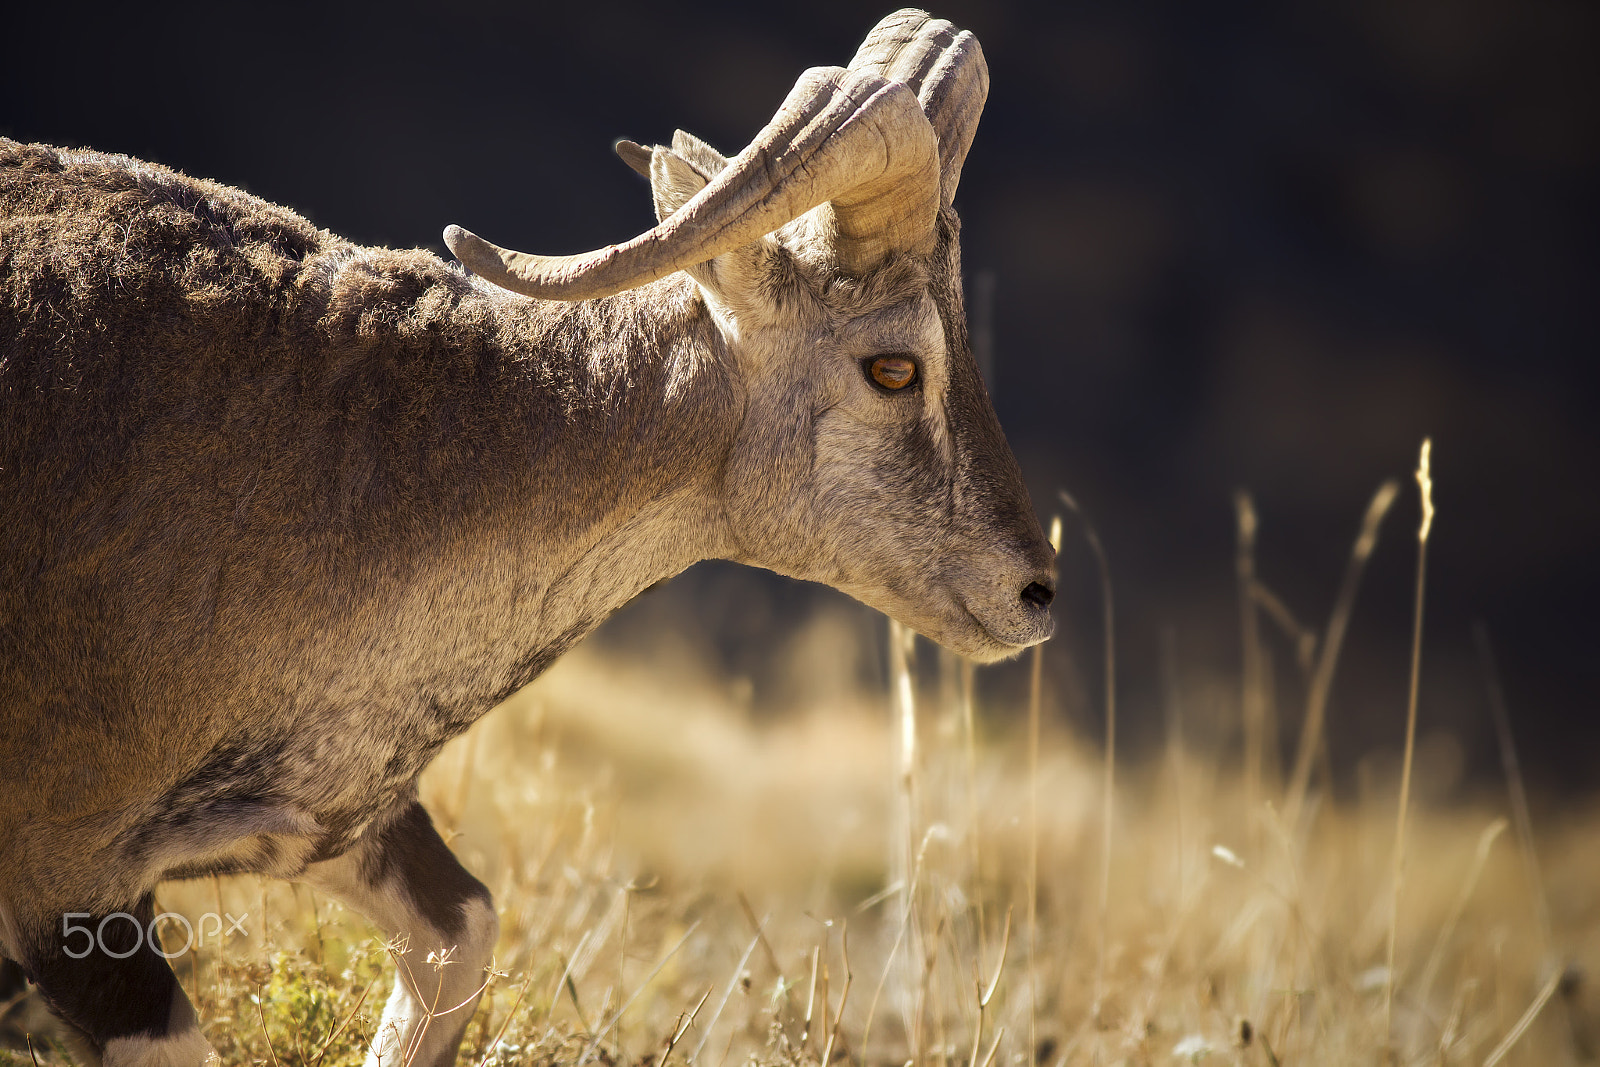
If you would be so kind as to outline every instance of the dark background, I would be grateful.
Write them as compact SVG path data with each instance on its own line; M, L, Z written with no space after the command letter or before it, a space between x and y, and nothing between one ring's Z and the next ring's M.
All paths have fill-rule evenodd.
M1596 357L1597 7L1574 0L1288 0L1261 3L1117 2L1096 3L950 2L936 12L979 34L992 70L992 95L959 192L968 276L991 275L996 404L1046 518L1066 486L1098 527L1116 577L1123 730L1135 750L1162 736L1161 633L1171 633L1186 720L1196 744L1237 748L1238 609L1233 595L1233 490L1249 488L1261 517L1260 575L1310 627L1323 627L1366 500L1386 476L1407 479L1367 578L1334 692L1332 756L1341 784L1354 788L1368 753L1397 748L1403 730L1417 503L1409 476L1422 437L1433 435L1439 515L1432 547L1421 732L1482 770L1496 758L1470 627L1482 619L1493 633L1523 754L1546 792L1592 788L1598 771L1600 442L1590 364ZM886 6L822 2L804 6L520 3L117 6L35 2L10 9L0 73L0 134L129 153L241 186L358 242L439 249L442 225L457 221L511 247L562 254L625 239L652 222L645 185L610 155L612 138L663 141L680 124L732 154L766 121L804 66L844 62ZM804 679L774 654L821 614L842 621L841 664L867 681L881 675L882 622L834 594L713 563L626 610L596 638L615 646L693 646L743 683L757 708L780 708L803 697ZM1047 680L1057 712L1088 736L1098 736L1099 609L1089 554L1069 523L1058 639L1048 646ZM1288 643L1266 627L1288 743L1304 696ZM984 675L999 720L1026 674L1013 664Z

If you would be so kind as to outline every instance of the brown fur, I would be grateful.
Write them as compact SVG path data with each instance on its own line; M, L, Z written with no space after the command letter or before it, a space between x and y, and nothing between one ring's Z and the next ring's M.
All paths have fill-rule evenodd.
M6 519L0 563L0 779L8 782L0 851L30 871L50 862L32 841L74 831L105 847L148 817L211 803L231 768L254 780L225 787L254 802L276 794L297 735L324 735L381 707L381 681L339 692L336 663L310 672L325 691L312 700L284 680L284 661L325 641L317 634L382 617L399 595L444 565L505 570L487 577L507 597L537 597L549 576L515 573L522 538L551 529L582 543L654 498L711 478L729 442L730 388L706 363L714 346L705 314L682 283L575 306L509 300L427 253L356 248L244 193L124 158L0 144L0 398L4 414L0 484ZM538 670L539 662L491 664L472 692L430 692L426 677L407 679L420 733L382 758L389 788L403 787L442 741ZM500 631L464 596L423 628L449 646L476 627L470 650L482 654L497 637L526 649L530 637ZM332 834L372 812L343 811L336 796L310 812ZM473 548L497 541L513 560L488 562ZM618 575L619 602L650 577ZM399 645L378 651L401 660L417 650ZM18 826L50 829L18 840Z

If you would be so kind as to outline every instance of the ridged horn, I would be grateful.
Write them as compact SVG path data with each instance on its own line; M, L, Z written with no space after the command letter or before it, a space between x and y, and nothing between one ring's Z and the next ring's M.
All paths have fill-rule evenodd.
M459 227L448 226L443 238L453 254L473 272L509 290L543 299L576 300L601 297L634 288L756 240L825 201L833 204L839 238L835 248L840 267L855 273L872 268L892 251L924 251L931 247L939 200L939 142L914 93L905 85L871 71L823 67L804 72L773 120L693 198L656 226L629 241L575 256L539 256L500 248Z
M969 31L957 31L950 23L917 9L903 9L884 18L866 37L849 67L853 70L870 71L912 87L940 142L941 203L948 207L953 201L963 165L975 133L990 85L987 66L977 39Z

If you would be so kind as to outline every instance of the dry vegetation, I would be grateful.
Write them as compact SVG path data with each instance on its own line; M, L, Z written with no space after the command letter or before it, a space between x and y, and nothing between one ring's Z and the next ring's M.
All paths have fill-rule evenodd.
M909 1063L954 1067L1026 1064L1561 1064L1585 1061L1600 1040L1595 994L1581 967L1600 958L1598 812L1541 827L1536 850L1505 801L1443 808L1429 802L1424 763L1411 790L1402 881L1394 880L1399 775L1346 806L1322 804L1315 774L1275 773L1260 741L1259 692L1232 682L1246 730L1242 756L1192 755L1182 743L1182 693L1173 694L1165 756L1119 775L1111 808L1100 757L1043 716L1035 743L1025 709L974 708L960 665L893 677L895 694L860 693L802 714L756 724L736 692L688 665L620 663L581 649L446 750L424 779L423 798L467 865L494 889L504 917L497 966L460 1058L473 1065ZM178 913L249 912L248 936L210 943L175 963L226 1063L357 1065L391 980L383 946L360 919L303 889L238 879L163 886L159 904ZM916 713L911 775L901 775L906 712ZM1240 581L1253 583L1245 537ZM41 1062L63 1055L41 1040Z

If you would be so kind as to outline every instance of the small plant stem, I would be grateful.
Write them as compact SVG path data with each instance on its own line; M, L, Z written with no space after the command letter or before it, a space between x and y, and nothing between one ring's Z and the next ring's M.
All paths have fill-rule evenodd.
M821 950L820 946L815 946L811 955L811 973L808 994L800 1043L803 1048L811 1036L811 1025L815 1007Z
M377 978L375 977L365 985L351 1010L323 1043L312 1066L319 1067L322 1063L333 1043L357 1016Z
M1178 678L1176 633L1170 625L1161 630L1160 658L1167 736L1167 755L1171 771L1176 828L1176 872L1180 907L1187 905L1187 831L1185 805L1182 708Z
M1419 689L1428 540L1434 516L1430 462L1432 440L1425 439L1422 445L1416 477L1421 494L1422 516L1418 532L1417 566L1414 599L1414 619L1405 739L1397 813L1396 836L1392 868L1390 921L1387 940L1384 1012L1384 1032L1388 1041L1393 1037L1393 998L1395 981L1396 947L1401 889L1404 874L1405 834L1414 751Z
M618 1007L607 1021L595 1031L593 1037L579 1058L579 1065L587 1062L598 1048L604 1033L614 1027L621 1017L695 932L700 922L696 920L663 956L650 973Z
M752 929L755 940L761 947L769 966L778 978L784 979L784 972L770 943L764 933L765 920L758 920L746 896L742 890L736 894L746 921Z
M627 987L625 977L627 954L627 947L631 914L631 903L633 884L631 880L622 887L623 901L623 910L619 942L617 978L617 988L619 992ZM621 1013L619 1012L615 1020L614 1044L621 1051L623 1044L620 1028Z
M1561 968L1556 968L1549 979L1529 1007L1503 1039L1484 1061L1483 1067L1496 1067L1504 1058L1523 1035L1558 989L1565 975Z
M1105 740L1103 782L1101 879L1097 928L1098 943L1095 986L1092 1014L1097 1020L1100 1016L1104 996L1108 937L1108 918L1114 822L1116 727L1116 696L1114 596L1108 559L1095 529L1073 499L1064 491L1058 491L1060 499L1080 517L1085 538L1095 558L1101 586L1103 640L1104 654ZM1030 1058L1038 1046L1031 1046L1029 1052Z
M1043 644L1034 647L1031 659L1028 726L1029 773L1028 782L1029 837L1027 895L1027 963L1029 996L1028 1035L1030 1055L1036 1046L1038 989L1037 964L1038 921L1037 916L1039 873L1039 755L1041 740L1041 721ZM1050 543L1054 552L1059 555L1062 531L1060 517L1051 519Z
M1474 628L1474 638L1485 675L1491 713L1493 717L1524 871L1534 903L1541 939L1540 952L1548 953L1552 940L1551 921L1537 854L1529 804L1517 754L1507 705L1486 626L1480 622Z
M1399 491L1399 483L1391 478L1381 485L1370 502L1348 561L1308 690L1306 709L1284 806L1284 824L1293 832L1297 826L1316 756L1321 747L1327 706L1334 673L1365 569L1376 544L1380 526Z
M1008 953L1012 922L1012 910L1008 907L1003 932L1000 954L995 964L995 969L987 986L983 985L981 975L975 975L978 999L978 1018L973 1035L972 1049L969 1059L969 1067L977 1066L986 1011L996 989ZM982 958L980 953L979 962L980 966Z
M695 1063L710 1037L735 989L738 985L745 968L757 944L763 940L758 926L756 935L748 944L727 984L716 1008L693 1052L687 1057L690 1063ZM741 894L741 902L748 906Z
M891 856L891 877L901 885L895 916L906 935L906 954L895 971L897 980L894 999L905 1016L907 1033L916 1041L909 1015L911 991L916 983L920 953L913 919L915 912L915 896L911 883L911 873L916 845L916 806L917 725L915 695L911 673L915 652L915 632L897 621L889 620L889 661L893 703L898 730L898 746L896 766L896 815L892 829Z
M971 850L971 891L976 913L976 930L978 950L981 957L986 947L985 904L982 889L982 835L980 830L975 727L975 665L964 657L959 663L959 697L965 749L967 798L967 834Z
M993 1042L990 1047L989 1051L984 1058L981 1067L990 1067L994 1061L997 1051L1006 1031L1002 1025L997 1031Z
M278 1067L279 1062L276 1056L267 1027L264 1014L263 998L261 990L258 986L255 1000L258 1012L258 1017L269 1052L269 1057L273 1067Z
M898 928L896 938L890 949L884 968L869 1005L867 1017L863 1030L862 1049L865 1056L876 1013L877 1005L891 974L895 968L899 952L906 939L909 923L909 915L903 913ZM914 894L918 885L927 847L933 835L931 831L925 835L916 855L907 889L907 894Z
M829 1032L820 1063L822 1067L829 1067L838 1038L843 1014L853 980L853 972L849 962L848 951L848 926L847 921L841 925L841 952L845 973L844 983L841 989L839 1005ZM823 1011L826 1015L826 1003Z
M1500 818L1493 821L1480 836L1472 865L1453 906L1441 928L1418 983L1418 1001L1426 1003L1452 936L1474 892L1488 859L1494 842L1507 827L1507 820Z
M585 1014L581 1009L576 988L571 977L574 966L585 948L593 932L592 929L584 931L570 956L563 960L563 972L550 999L550 1006L547 1012L547 1020L554 1012L554 1008L559 999L561 991L565 988L580 1023L583 1027L585 1033L592 1033Z
M488 1046L484 1056L479 1062L477 1067L486 1067L487 1063L491 1059L514 1019L516 1012L533 980L534 974L531 970L528 976L522 984L499 1030ZM364 989L362 996L363 1001L367 993Z
M1029 767L1028 771L1029 831L1027 893L1027 967L1029 998L1028 1030L1029 1050L1035 1049L1038 983L1036 958L1038 937L1037 911L1038 899L1039 839L1038 795L1042 673L1042 646L1035 646L1031 659L1028 738Z
M660 1058L659 1063L664 1066L677 1044L683 1037L693 1023L699 1012L714 990L709 986L693 1009L680 1018L679 1024L667 1042Z
M930 997L930 991L940 949L948 920L948 911L941 910L940 916L929 942L923 964L922 972L915 1001L913 1034L915 1035L918 1049L922 1048L922 1034L928 1014L927 1007ZM938 1047L944 1047L941 1041Z
M1250 494L1242 490L1235 493L1236 537L1236 578L1242 653L1241 700L1244 752L1245 801L1252 846L1258 845L1259 826L1256 814L1262 795L1265 722L1264 668L1255 594L1255 548L1258 526L1257 515Z

